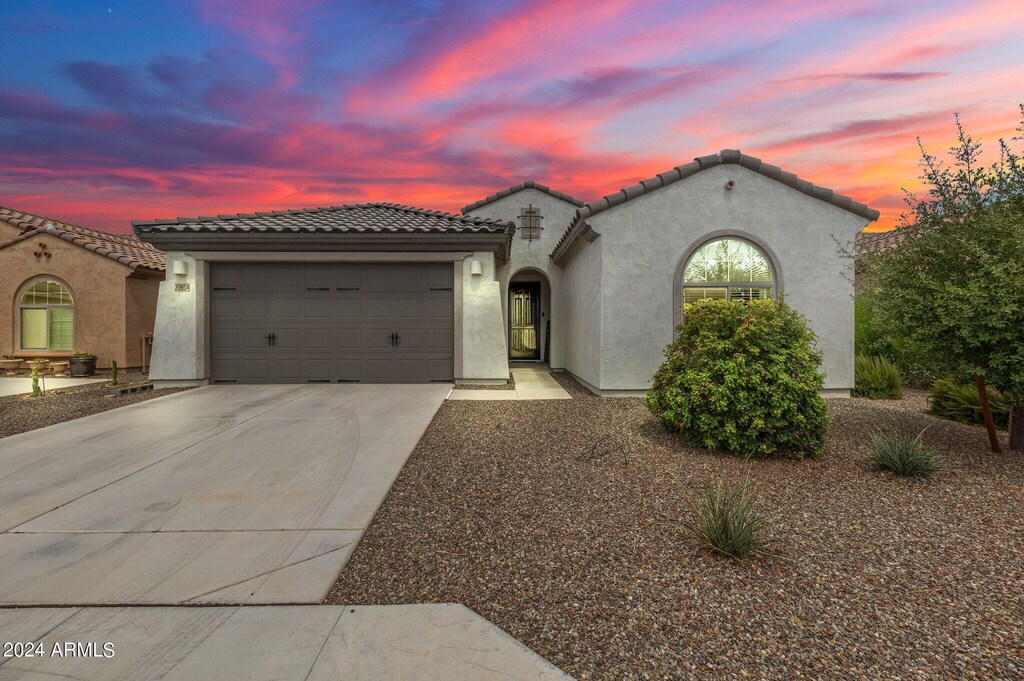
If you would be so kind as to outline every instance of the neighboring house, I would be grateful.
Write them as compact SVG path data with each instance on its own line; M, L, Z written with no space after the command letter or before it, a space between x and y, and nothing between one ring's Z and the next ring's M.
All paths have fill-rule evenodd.
M890 230L879 232L861 232L856 235L854 250L855 263L854 270L855 291L859 293L867 287L867 281L861 257L871 253L885 250L901 244L908 232L906 227L898 227Z
M77 352L90 352L97 355L99 367L108 367L113 359L122 367L140 367L149 357L159 283L164 279L164 253L132 235L103 232L0 206L0 345L0 354L26 358L66 358Z
M166 251L171 274L161 288L151 377L158 380L196 382L458 381L467 383L507 381L509 360L548 361L553 369L565 369L599 395L627 395L645 391L682 316L682 304L702 297L748 300L782 295L809 319L824 355L825 394L848 395L853 383L853 286L837 241L849 244L878 212L732 149L678 167L589 204L529 181L466 206L462 216L383 203L273 212L133 222L139 237Z

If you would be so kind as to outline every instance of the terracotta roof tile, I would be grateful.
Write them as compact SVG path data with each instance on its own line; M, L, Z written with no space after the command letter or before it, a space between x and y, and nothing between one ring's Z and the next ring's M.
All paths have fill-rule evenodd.
M695 158L693 162L682 165L580 207L550 256L553 260L561 257L582 230L581 224L589 217L644 194L718 165L737 164L789 186L810 196L832 204L872 221L879 219L879 212L829 189L817 186L775 166L763 162L758 158L744 154L737 150L726 149L714 154Z
M463 215L464 214L505 197L526 189L535 189L572 204L580 208L584 206L584 202L561 192L554 190L547 186L528 180L504 190L499 191L473 203L466 205L462 210Z
M157 271L165 271L165 256L162 251L130 234L115 234L88 228L7 207L0 206L0 219L22 230L22 234L2 244L0 248L46 233L60 238L84 249L114 260L134 269L143 269Z

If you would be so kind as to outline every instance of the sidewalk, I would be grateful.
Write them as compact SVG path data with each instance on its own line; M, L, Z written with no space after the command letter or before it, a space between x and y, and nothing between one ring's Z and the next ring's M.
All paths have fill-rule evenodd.
M0 658L0 679L157 679L188 681L202 679L265 681L323 681L338 679L424 681L480 681L516 679L563 681L572 679L503 631L463 606L455 604L379 606L104 607L0 610L0 639L43 643L43 656ZM71 646L72 655L54 656L53 645Z

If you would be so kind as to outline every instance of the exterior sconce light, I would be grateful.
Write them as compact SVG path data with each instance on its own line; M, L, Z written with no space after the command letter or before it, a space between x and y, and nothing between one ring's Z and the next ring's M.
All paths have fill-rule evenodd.
M175 260L173 264L172 270L174 275L179 276L184 276L188 274L188 270L187 263L182 260Z
M725 184L725 189L727 190L731 190L733 189L735 185L735 181L730 179Z
M478 260L472 260L470 264L470 271L471 275L476 276L482 275L482 263Z

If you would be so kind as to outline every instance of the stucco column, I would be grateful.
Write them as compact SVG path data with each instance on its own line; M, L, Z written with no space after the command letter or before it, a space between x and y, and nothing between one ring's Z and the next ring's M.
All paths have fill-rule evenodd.
M208 378L206 338L208 262L198 261L180 252L167 252L167 279L160 284L150 371L150 378L165 384L179 382L186 384L204 383ZM177 262L184 264L186 274L174 274Z
M490 252L475 252L456 265L456 272L461 268L461 286L456 286L456 319L461 318L461 332L457 323L456 328L461 346L461 352L456 352L456 380L463 382L508 380L508 357L503 318L501 285L497 278L494 254ZM480 274L472 274L474 261L480 264Z

